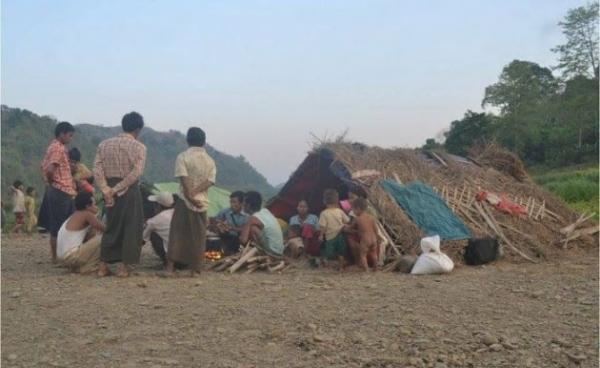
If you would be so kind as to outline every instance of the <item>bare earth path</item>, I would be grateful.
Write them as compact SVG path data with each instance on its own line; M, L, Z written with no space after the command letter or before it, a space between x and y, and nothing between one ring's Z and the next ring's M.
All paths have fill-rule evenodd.
M48 262L47 239L18 240L2 239L2 367L410 367L593 367L598 365L598 258L596 249L557 263L518 265L503 263L481 267L459 267L451 275L417 277L386 273L341 275L331 271L297 270L282 274L227 275L209 272L198 278L161 279L152 275L157 268L157 259L145 249L138 276L124 279L72 275Z

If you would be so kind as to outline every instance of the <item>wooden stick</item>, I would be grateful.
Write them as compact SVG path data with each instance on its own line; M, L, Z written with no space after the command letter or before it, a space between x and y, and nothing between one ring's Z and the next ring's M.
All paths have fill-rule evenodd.
M244 254L238 261L231 266L228 270L231 273L233 273L238 269L250 258L255 255L258 251L259 250L255 247L251 247L253 248L251 249Z
M593 217L594 214L586 215L586 213L585 212L580 215L580 216L575 222L571 224L560 229L559 232L564 235L568 235L576 229L576 227L583 223L592 217Z
M487 212L483 206L479 203L475 203L475 206L488 225L509 247L519 255L524 258L534 263L538 262L528 256L520 250L513 244L509 241L500 229L496 226L491 213Z
M268 271L271 273L275 272L284 268L285 266L285 261L280 261L280 263L276 265L277 266L271 268L270 266L268 269Z
M565 248L568 241L576 239L584 235L592 235L600 231L600 226L596 225L593 226L577 230L574 231L570 236L565 239Z
M434 152L432 150L431 153L444 167L448 167L447 163L438 155Z

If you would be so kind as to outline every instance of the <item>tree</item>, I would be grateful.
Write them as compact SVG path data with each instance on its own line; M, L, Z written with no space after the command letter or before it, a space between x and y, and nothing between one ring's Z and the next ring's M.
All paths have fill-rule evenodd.
M444 145L447 151L459 155L467 155L469 149L473 145L486 140L492 134L493 122L492 118L484 113L478 113L468 110L461 120L452 121L449 131L445 133L446 139Z
M597 1L584 6L569 10L563 21L559 23L566 38L567 42L552 49L552 51L559 54L559 63L556 68L562 70L563 78L567 79L577 76L599 77L598 64L599 57L598 53L599 39L598 32L599 4Z
M428 138L427 140L426 138L426 142L421 148L424 150L431 150L441 148L442 146L440 143L436 142L437 141L433 138Z
M489 105L499 108L502 115L511 114L521 111L534 108L547 101L558 92L558 82L554 77L550 69L541 66L535 63L526 61L515 60L504 67L498 82L485 88L485 96L482 102L482 107Z

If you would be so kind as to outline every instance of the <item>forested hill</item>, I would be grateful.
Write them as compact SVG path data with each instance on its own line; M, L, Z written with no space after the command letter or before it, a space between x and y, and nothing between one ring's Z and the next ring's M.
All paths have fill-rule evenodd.
M40 194L43 185L40 174L40 165L48 145L54 135L54 128L57 122L54 118L36 115L30 111L2 106L1 127L1 174L2 194L6 195L7 189L14 180L19 179L29 186L37 188ZM183 133L175 131L158 132L146 126L142 132L140 139L146 146L148 154L144 179L153 182L173 181L174 162L177 154L188 148ZM274 189L259 172L250 165L243 156L235 157L221 152L208 145L207 149L217 166L217 185L232 190L257 190L267 197L274 194ZM70 147L78 147L82 153L83 162L91 168L98 142L122 132L120 127L105 127L88 124L76 125L76 136Z

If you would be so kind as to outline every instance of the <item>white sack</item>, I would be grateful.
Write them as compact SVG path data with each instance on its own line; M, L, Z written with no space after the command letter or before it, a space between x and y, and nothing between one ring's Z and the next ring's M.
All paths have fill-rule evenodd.
M423 238L421 241L421 247L422 253L418 258L411 271L411 274L433 274L448 273L453 270L454 265L453 261L446 255L440 251L440 238L437 234L436 236Z

